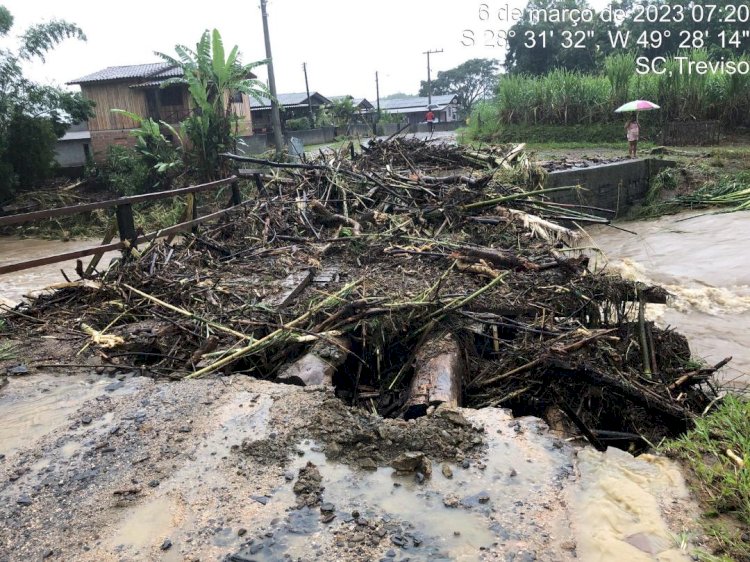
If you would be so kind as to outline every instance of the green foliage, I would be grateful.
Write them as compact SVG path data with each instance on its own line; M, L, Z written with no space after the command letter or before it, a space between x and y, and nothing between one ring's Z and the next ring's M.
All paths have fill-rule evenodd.
M664 451L683 460L692 472L696 486L710 513L731 515L738 523L738 529L720 520L707 521L708 530L718 542L723 553L736 560L750 560L750 544L742 540L741 529L750 525L750 472L746 466L750 461L750 403L730 395L725 397L717 410L706 417L696 421L695 428L679 439L666 443L663 447ZM728 450L745 463L742 469L729 455Z
M348 97L345 97L338 100L334 101L329 110L333 119L334 125L341 126L347 125L354 121L357 111L353 103L352 99Z
M673 168L666 168L662 170L651 179L649 190L646 196L645 203L647 207L658 203L665 191L672 191L676 189L678 185L678 180L677 175L679 172Z
M46 23L34 25L16 39L19 46L15 50L0 48L0 197L8 197L17 186L27 188L47 178L53 168L54 148L57 137L62 135L73 122L87 119L90 115L93 104L80 96L55 87L38 84L24 77L21 64L23 60L44 59L44 55L65 38L86 39L81 30L74 24L58 20ZM13 17L5 6L0 6L0 37L7 36L12 29Z
M285 121L286 128L291 131L306 130L312 128L309 117L300 117L302 118L290 119Z
M215 29L211 33L206 29L194 50L182 45L175 46L176 57L161 53L156 53L166 61L183 69L184 77L167 81L161 87L166 87L176 83L187 84L193 107L198 110L181 124L189 142L190 149L187 155L202 180L209 181L229 174L229 165L218 156L225 151L236 151L238 119L231 110L230 94L238 92L258 98L271 96L260 80L250 78L252 70L266 61L242 64L237 45L227 55L219 31Z
M469 60L450 70L439 72L436 80L432 81L432 95L455 94L458 98L461 115L467 117L478 100L492 96L497 85L499 76L498 74L500 65L497 60L475 58ZM420 88L419 96L428 96L428 83L422 80Z
M150 169L143 159L134 149L115 145L108 146L106 159L100 170L100 177L103 182L114 190L120 195L124 196L133 195L145 192L151 187L149 183Z
M141 157L150 170L149 184L168 189L172 178L182 169L181 146L181 138L178 132L170 125L163 121L157 122L150 118L144 119L137 115L123 110L115 109L111 111L125 115L139 124L139 128L130 131L136 138L135 150ZM162 126L169 131L173 138L180 141L180 148L177 147L165 137L161 130Z

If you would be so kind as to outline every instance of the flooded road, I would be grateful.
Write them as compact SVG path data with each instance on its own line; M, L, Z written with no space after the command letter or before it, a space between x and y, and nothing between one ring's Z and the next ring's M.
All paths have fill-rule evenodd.
M0 275L0 303L15 304L19 302L25 294L48 287L53 284L66 282L60 271L62 268L72 281L78 278L75 272L76 260L71 260L67 262L58 263L10 274ZM56 254L75 251L101 244L100 240L87 239L64 242L53 240L29 239L22 239L14 237L0 237L0 265L6 265ZM104 255L100 263L107 264L111 258L117 256L120 252L111 252ZM92 257L81 258L86 266Z
M722 214L681 214L645 221L622 223L623 228L634 231L637 235L606 227L593 228L589 230L594 242L607 255L596 259L596 267L605 266L627 278L664 286L673 296L668 306L650 305L651 315L661 326L671 326L688 338L693 354L713 365L730 355L734 360L721 371L721 380L735 388L745 388L750 382L750 296L750 252L747 247L750 236L750 212Z

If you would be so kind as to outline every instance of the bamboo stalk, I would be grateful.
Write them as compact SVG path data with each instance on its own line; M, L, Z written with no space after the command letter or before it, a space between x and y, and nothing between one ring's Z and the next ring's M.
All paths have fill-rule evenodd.
M204 323L216 329L248 341L253 341L253 338L242 333L212 321L204 318L182 308L174 306L135 288L127 284L123 283L123 286L142 297L158 305L177 313Z
M469 210L487 207L497 205L526 197L540 195L549 193L584 189L579 186L561 186L563 187L549 188L528 192L522 192L475 203L465 205L458 207L462 210Z
M262 349L276 340L282 339L287 336L289 331L310 318L321 309L325 308L333 302L340 299L355 287L361 283L362 279L359 279L345 286L335 294L325 299L313 307L306 313L264 337L254 341L249 345L236 351L230 355L206 367L188 375L185 379L190 379L199 378L207 374L217 370L230 363L244 356Z

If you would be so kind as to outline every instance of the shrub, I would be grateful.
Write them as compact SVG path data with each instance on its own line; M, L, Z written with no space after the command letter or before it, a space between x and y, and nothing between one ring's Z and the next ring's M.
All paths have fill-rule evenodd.
M310 129L311 128L310 119L307 117L300 117L302 118L290 119L286 120L286 126L287 130L294 131Z
M149 182L150 169L137 152L130 148L112 145L108 148L106 160L100 170L100 178L106 185L121 195L125 196L143 193L153 187Z

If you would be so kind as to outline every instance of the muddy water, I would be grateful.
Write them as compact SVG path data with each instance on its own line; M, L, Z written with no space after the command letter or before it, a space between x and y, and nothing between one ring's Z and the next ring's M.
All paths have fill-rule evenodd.
M101 394L104 387L111 381L103 380L92 382L80 377L57 377L49 375L32 375L34 376L12 377L0 394L0 453L9 454L67 423L69 415L73 413L87 400ZM77 449L77 444L72 443L63 449L63 454L69 456Z
M66 282L59 270L63 269L71 280L76 279L75 269L76 261L72 261L49 265L5 275L0 275L0 303L14 304L20 301L25 294L42 289L56 283ZM91 247L100 244L101 240L80 240L65 242L51 240L29 239L21 239L13 237L0 237L0 266L61 253L75 251ZM119 252L111 252L104 255L100 263L107 264L111 258L117 256ZM81 259L86 265L91 257Z
M673 296L668 306L651 306L651 314L661 326L672 326L688 337L693 353L712 364L730 356L734 359L722 373L722 380L736 388L745 388L750 382L750 257L747 246L750 239L750 212L723 214L681 214L653 220L627 223L621 225L637 235L605 227L589 229L590 235L606 256L596 258L597 266L606 266L628 278L665 286Z

